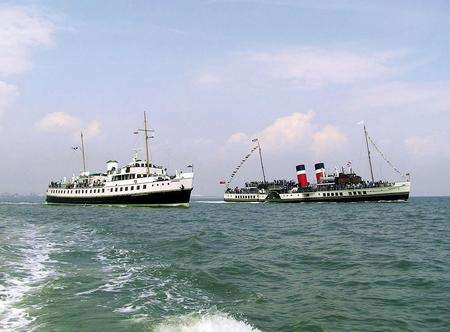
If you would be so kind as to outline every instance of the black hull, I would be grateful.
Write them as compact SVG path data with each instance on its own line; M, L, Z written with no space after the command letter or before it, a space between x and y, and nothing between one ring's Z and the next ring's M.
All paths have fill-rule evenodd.
M192 189L188 190L173 191L152 193L126 195L108 196L80 197L73 197L52 196L50 195L46 197L46 203L65 204L105 204L110 205L114 204L127 205L146 205L150 206L179 205L188 205L189 203Z
M271 198L267 200L267 202L284 203L292 203L315 202L364 202L369 201L373 202L386 201L405 201L409 199L409 194L383 194L381 195L376 195L354 196L340 196L336 197L316 198L299 199L295 200L289 200L277 198Z

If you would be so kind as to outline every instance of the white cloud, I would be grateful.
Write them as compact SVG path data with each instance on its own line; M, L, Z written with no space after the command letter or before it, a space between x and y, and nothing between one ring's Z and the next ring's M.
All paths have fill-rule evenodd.
M23 73L31 67L31 61L30 59L32 51L35 47L51 45L55 27L53 23L43 16L35 11L23 7L19 7L4 5L0 5L0 75L4 76Z
M250 141L250 139L247 134L240 132L238 132L233 134L228 138L227 143L230 144L237 144Z
M10 105L15 97L18 95L18 91L16 86L0 81L0 116L3 114Z
M203 71L194 81L198 84L209 85L241 83L253 85L272 84L284 84L288 86L299 88L314 89L335 85L346 85L361 82L365 82L390 76L399 70L391 63L400 58L402 54L393 52L371 53L364 53L335 49L307 47L303 48L294 48L268 52L262 52L240 53L221 64Z
M84 130L86 137L93 137L98 136L101 132L101 123L97 120L93 120L88 124Z
M349 110L355 110L381 108L395 108L409 106L404 110L411 110L410 106L416 109L423 108L421 109L428 111L438 110L436 111L450 110L450 82L407 82L396 81L379 84L373 87L354 91L348 106Z
M0 80L0 95L0 115L6 111L18 94L18 87L3 80L8 76L22 74L31 67L31 53L34 48L40 46L47 46L51 44L55 27L51 22L41 15L34 11L26 8L6 5L0 5Z
M348 140L346 136L336 127L331 125L327 125L319 131L315 132L312 136L312 142L311 149L318 155L323 157L330 153L334 151L339 150L346 144Z
M219 84L223 82L219 76L212 73L205 72L205 73L200 74L199 76L194 79L194 83L198 85L207 86L214 86Z
M87 138L98 136L101 132L101 123L97 120L90 121L86 126L82 126L82 121L79 119L69 114L62 112L55 112L53 113L49 113L36 123L36 128L42 131L47 132L53 133L60 132L71 134L76 136L80 135L79 134L82 130Z
M252 135L240 132L232 134L227 141L229 143L234 143L249 142L251 137L258 137L263 145L266 152L275 153L282 151L296 151L300 147L310 150L317 154L325 153L343 146L347 143L347 138L337 127L330 125L326 125L322 127L314 122L315 113L311 111L304 113L297 112L290 115L278 118L271 124L259 132Z
M441 135L436 134L428 136L413 136L406 139L405 142L406 147L409 153L418 157L433 156L450 157L450 138L446 135Z
M256 135L264 144L266 150L273 151L288 148L302 144L302 140L306 137L310 136L312 131L312 121L315 115L311 110L305 114L297 112L287 116L278 118L270 125L257 134Z
M80 127L80 120L66 113L62 112L57 112L53 113L49 113L36 124L37 128L43 131L52 132L64 131L65 132L70 131L74 131Z

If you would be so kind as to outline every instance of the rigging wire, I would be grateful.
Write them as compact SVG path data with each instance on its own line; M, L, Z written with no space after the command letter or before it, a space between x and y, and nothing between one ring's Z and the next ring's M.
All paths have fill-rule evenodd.
M395 167L391 161L387 159L387 158L377 145L375 143L370 136L369 134L368 137L368 138L370 142L376 150L380 155L385 162L397 173L401 176L404 177L406 177L407 176L400 171L399 171L397 167Z

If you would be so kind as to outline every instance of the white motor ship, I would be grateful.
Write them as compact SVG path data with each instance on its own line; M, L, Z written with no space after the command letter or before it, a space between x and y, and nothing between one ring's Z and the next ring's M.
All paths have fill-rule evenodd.
M192 165L189 165L190 171L186 172L176 171L174 175L169 175L164 167L153 164L149 157L149 133L152 131L147 128L147 118L144 112L144 129L137 130L145 134L146 160L139 159L136 153L131 162L121 167L116 160L111 160L106 163L106 172L94 173L87 172L83 138L81 133L81 149L83 160L83 172L78 176L74 176L69 180L54 181L50 183L46 193L46 203L78 204L114 204L156 206L189 206L191 192L193 188L193 181L194 175Z

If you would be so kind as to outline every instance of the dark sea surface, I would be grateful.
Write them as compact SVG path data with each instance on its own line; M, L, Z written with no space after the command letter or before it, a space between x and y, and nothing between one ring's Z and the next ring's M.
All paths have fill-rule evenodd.
M412 198L409 202L381 203L232 204L214 200L194 201L190 208L165 208L78 206L55 206L26 202L0 202L0 330L117 331L320 331L350 330L369 331L396 331L401 330L450 331L450 198Z

